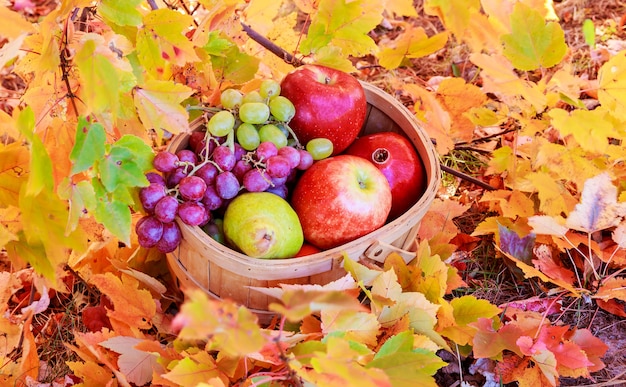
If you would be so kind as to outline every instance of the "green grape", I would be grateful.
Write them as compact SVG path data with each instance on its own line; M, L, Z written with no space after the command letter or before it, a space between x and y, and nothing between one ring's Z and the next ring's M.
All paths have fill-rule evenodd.
M289 131L285 126L285 125L279 123L275 125L281 130L281 132L286 136L284 137L290 138L291 133Z
M221 92L220 98L220 102L222 106L226 109L233 109L236 107L241 105L243 100L243 94L239 90L233 89L227 89Z
M207 125L207 129L211 135L218 137L225 136L231 132L234 127L235 122L235 118L231 112L226 110L222 110L211 117Z
M264 98L271 98L279 95L281 90L280 85L277 81L271 79L263 80L259 88L260 95Z
M243 96L243 99L242 104L250 102L264 102L265 100L257 90L254 90L247 93Z
M259 133L255 126L251 124L247 123L242 123L236 130L235 134L237 141L241 146L243 148L248 151L251 151L256 149L260 143L260 138Z
M332 154L333 150L333 143L329 140L325 138L314 138L309 141L306 145L306 149L312 156L314 160L320 160L328 157Z
M269 102L270 111L272 115L276 120L284 122L288 122L294 117L295 113L295 108L292 102L283 96L276 96L271 98Z
M288 141L287 137L284 134L276 125L270 124L262 126L259 130L259 134L261 142L271 142L279 149L287 145Z
M253 124L263 124L269 119L270 111L269 107L265 103L259 102L246 102L241 105L239 109L239 117L242 122Z

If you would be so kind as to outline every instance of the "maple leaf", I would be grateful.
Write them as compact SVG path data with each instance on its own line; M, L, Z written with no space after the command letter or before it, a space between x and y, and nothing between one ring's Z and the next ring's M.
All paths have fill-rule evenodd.
M19 375L18 380L21 380L25 384L26 379L29 378L36 380L39 374L39 357L37 353L37 346L33 332L31 328L32 322L33 314L29 313L22 327L22 333L21 358L17 375Z
M403 16L412 17L417 16L417 12L411 0L383 0L384 9L391 14L398 16Z
M556 217L545 215L536 215L528 218L528 224L533 228L533 233L541 235L552 235L560 238L565 237L566 233L568 232L568 228L564 225L566 221L561 217Z
M189 87L169 81L162 81L150 80L135 90L134 100L138 114L146 129L155 129L159 134L163 129L173 134L189 132L188 114L184 107L180 105L182 101L190 96L193 92Z
M429 55L443 48L447 42L449 36L445 31L429 37L422 27L415 27L409 24L405 24L405 30L394 40L390 41L380 42L379 46L381 50L378 56L380 65L388 69L394 69L400 66L408 58L418 58Z
M608 173L603 173L595 177L587 180L583 188L581 196L581 201L569 215L566 220L566 226L572 229L589 233L613 227L618 225L626 214L626 203L617 203L617 188L612 184L611 179Z
M360 0L347 1L343 0L320 0L317 12L312 19L306 37L301 44L301 50L303 54L308 55L328 45L333 45L341 48L343 57L351 55L360 56L376 53L378 49L377 45L367 34L382 21L383 3Z
M537 258L532 261L536 268L551 278L560 280L566 283L574 284L575 280L575 273L559 264L554 260L551 252L549 246L544 244L537 246L534 250L534 254Z
M501 213L505 217L515 219L518 217L528 217L535 214L534 205L531 199L519 190L493 190L495 191L485 192L481 197L480 202L493 202L497 203L497 207L494 209Z
M422 239L430 239L439 233L443 233L447 237L452 238L460 232L454 223L453 219L465 213L469 208L470 204L463 204L453 200L445 200L437 198L433 200L426 214L420 223L418 234Z
M137 385L142 386L148 383L152 380L152 374L157 365L158 356L152 353L139 350L134 348L144 340L138 338L121 336L115 336L99 343L99 345L109 349L121 355L116 362L120 371L124 373L128 381Z
M479 318L474 322L467 324L477 330L472 339L472 348L474 356L478 358L493 358L502 359L503 351L508 350L522 356L519 346L517 344L517 340L522 336L523 332L521 328L516 323L510 323L500 327L498 330L494 329L494 322L492 318Z
M109 311L108 315L111 320L112 325L116 328L115 321L126 325L133 329L148 329L152 326L150 322L156 311L156 305L151 293L147 290L139 288L139 282L133 278L125 274L120 277L115 276L112 272L101 274L95 274L90 278L90 282L94 284L99 290L110 298L115 309Z
M223 353L231 357L241 356L260 351L266 341L257 323L257 317L249 310L232 302L212 300L204 292L197 290L188 292L188 298L172 322L173 329L180 330L177 337L185 340L206 340L210 338L213 343Z
M180 386L198 386L211 380L217 381L209 385L216 386L227 385L221 380L222 385L218 384L222 377L227 379L218 368L213 357L204 351L200 351L188 357L176 361L171 365L171 369L166 373L161 376L165 379L175 383Z
M98 13L104 18L120 26L139 26L142 21L142 16L137 7L141 2L141 0L131 0L122 2L111 0L103 0L98 7Z
M556 108L550 110L549 115L552 119L553 126L565 137L571 135L582 149L596 153L605 153L609 145L609 139L617 138L621 137L617 129L607 117L607 111L602 108L595 109L590 111L577 109L570 112Z
M458 40L464 36L466 28L469 26L471 18L480 8L480 0L427 0L424 4L424 10L426 14L433 15L439 17L449 31L450 30Z
M454 141L470 141L473 137L475 126L471 121L467 113L473 109L481 107L487 100L487 96L477 86L467 83L461 78L454 78L450 77L443 80L439 85L436 92L437 99L441 102L442 107L449 113L451 119L455 124L451 126L448 135L452 137Z
M0 146L0 208L4 208L8 206L19 206L19 198L21 187L27 182L28 176L30 155L28 148L17 142Z
M331 335L340 337L367 345L374 348L378 342L378 336L380 329L380 324L374 314L365 312L334 310L321 310L322 332L326 335Z
M602 281L602 283L594 297L605 301L611 299L618 299L622 301L626 301L626 278L620 277L610 277Z
M615 111L623 110L626 106L626 76L626 51L622 50L602 65L598 73L598 99L602 105Z
M567 53L567 46L564 37L564 32L557 22L551 22L545 23L545 19L540 13L524 3L517 2L514 7L511 16L511 33L501 37L504 47L503 53L513 64L518 69L528 71L534 70L540 67L549 68L559 63Z
M455 298L450 301L450 305L452 309L453 319L453 323L438 331L440 334L449 338L459 345L464 345L471 343L472 339L476 333L475 327L469 324L476 322L479 318L492 318L501 312L500 308L492 304L486 300L480 300L473 296L468 295L459 298Z

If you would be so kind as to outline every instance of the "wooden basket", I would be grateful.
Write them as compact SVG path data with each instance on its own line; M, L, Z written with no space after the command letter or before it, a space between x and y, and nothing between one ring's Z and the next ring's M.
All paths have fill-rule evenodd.
M309 256L285 259L256 259L237 252L215 241L198 227L191 227L178 220L183 238L180 248L167 255L168 266L181 288L200 288L210 296L220 299L230 299L251 309L259 315L261 322L268 321L273 317L267 306L275 299L248 287L276 287L279 283L296 284L325 284L346 275L342 263L344 254L355 260L369 259L382 262L391 251L396 251L408 262L415 257L414 248L416 236L420 222L432 203L440 182L439 162L432 143L411 112L395 99L380 89L368 83L362 82L368 102L368 114L361 135L391 130L403 134L413 143L424 165L427 182L425 191L416 203L405 213L379 229L349 243ZM168 149L173 152L187 147L189 135L177 135L170 144ZM196 129L202 127L204 120L193 123Z

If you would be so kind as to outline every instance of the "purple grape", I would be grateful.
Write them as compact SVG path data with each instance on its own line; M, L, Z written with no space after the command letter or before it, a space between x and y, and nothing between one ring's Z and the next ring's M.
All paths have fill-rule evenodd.
M182 239L181 230L176 222L171 222L163 224L163 231L161 239L157 242L156 247L161 253L169 253L175 250L179 245Z
M235 158L237 161L242 159L242 158L247 152L240 144L236 143L234 145L234 152Z
M299 165L301 156L300 157L300 152L295 148L288 146L284 147L283 147L278 150L278 155L285 157L289 162L291 169L295 169Z
M267 160L269 157L274 156L278 154L278 150L275 144L271 142L267 141L263 142L261 142L255 151L256 155L259 160Z
M187 176L187 173L185 172L185 168L181 167L178 167L173 171L167 174L166 179L166 184L168 188L172 188L179 184L182 178Z
M145 175L147 179L150 183L157 183L166 186L166 182L164 177L160 174L155 172L149 172L145 174Z
M194 151L187 149L182 149L177 152L176 155L178 158L180 162L186 162L191 164L194 165L196 164L198 160L197 156Z
M271 185L277 186L280 185L284 185L288 182L289 178L289 176L284 176L286 177L281 177L279 178L275 177L271 177Z
M207 188L203 197L201 201L207 210L211 211L215 210L219 208L223 205L224 201L218 194L214 186L210 184Z
M252 169L252 165L246 161L242 160L238 160L235 165L231 171L237 178L240 183L244 182L243 181L243 177L245 173Z
M170 152L164 151L156 154L153 160L153 164L154 168L163 173L166 173L174 171L177 168L179 160L177 156Z
M222 199L231 199L235 197L239 192L240 184L236 177L231 171L226 171L221 173L216 177L215 184L216 191Z
M206 136L206 132L202 131L197 131L192 133L189 137L188 148L190 149L197 154L203 149L206 143L205 136Z
M309 168L313 163L314 161L312 156L308 151L304 150L297 150L300 154L300 161L297 167L297 169L301 170L305 170Z
M202 198L207 187L207 185L203 179L195 175L183 177L180 181L178 185L180 194L184 200L191 201L198 201Z
M265 191L267 192L275 194L286 200L287 200L288 194L288 188L284 185L274 185L276 186L271 186Z
M213 152L212 159L222 171L230 171L234 166L236 162L235 156L228 146L218 146Z
M196 154L201 160L205 160L208 159L208 155L212 155L211 154L215 148L217 146L215 142L211 140L211 141L208 142L208 147L206 141L203 141L202 144L197 146Z
M201 167L195 172L194 176L200 177L208 186L214 184L215 178L219 172L216 166L211 163L207 163Z
M145 216L139 220L136 224L135 230L138 238L139 245L145 248L149 248L155 246L162 237L164 229L162 222L152 216Z
M157 203L154 210L154 214L157 219L164 223L171 222L175 219L179 205L178 201L175 197L171 196L165 196Z
M202 226L210 221L210 214L207 210L202 204L195 202L182 202L178 207L178 215L181 220L188 225L193 226Z
M255 168L245 173L243 180L243 185L246 190L250 192L263 192L271 186L270 179L267 175L264 170L259 169Z
M160 200L166 195L166 191L165 186L158 183L151 183L149 186L141 188L139 192L139 198L142 205L144 209L147 213L152 214L157 203Z
M290 163L288 159L279 155L269 157L266 161L266 171L271 177L275 177L279 178L288 176L291 170Z

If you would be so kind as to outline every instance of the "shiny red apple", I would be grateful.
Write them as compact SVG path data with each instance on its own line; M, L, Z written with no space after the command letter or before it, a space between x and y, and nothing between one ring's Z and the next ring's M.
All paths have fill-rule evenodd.
M285 76L281 83L281 95L287 98L294 104L296 112L289 124L303 145L315 138L328 138L333 144L333 155L337 155L347 148L358 135L366 118L367 104L365 93L362 86L356 78L345 72L335 69L319 65L304 65L297 68Z
M367 159L380 170L387 179L391 188L392 196L392 206L389 216L390 220L394 219L406 212L422 195L426 185L425 170L422 162L411 142L403 135L393 132L379 132L360 137L352 143L344 153L361 157Z
M390 187L384 175L370 162L360 157L349 155L337 155L318 161L303 173L295 185L291 199L291 203L301 222L305 241L323 250L335 247L354 240L371 232L384 225L390 211L392 199Z

